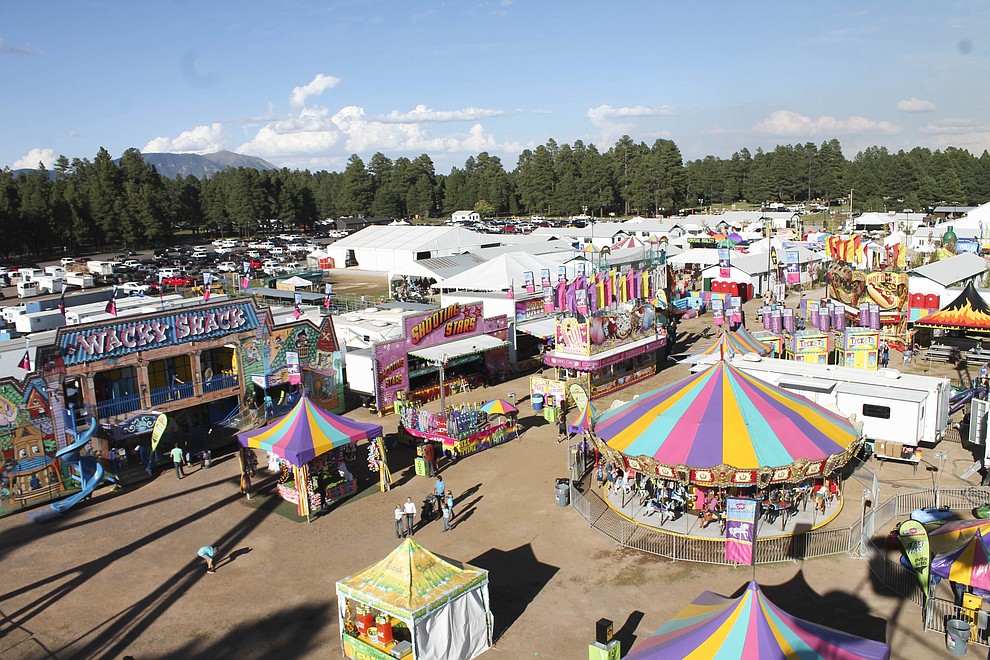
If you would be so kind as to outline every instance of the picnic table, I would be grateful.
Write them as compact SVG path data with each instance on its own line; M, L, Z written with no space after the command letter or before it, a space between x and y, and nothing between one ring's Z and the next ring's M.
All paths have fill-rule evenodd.
M957 347L940 344L932 344L925 352L924 359L931 362L950 363L956 362L959 358L959 351Z
M987 364L990 360L990 352L981 350L982 351L976 351L975 349L971 349L962 354L962 356L966 362L981 365Z

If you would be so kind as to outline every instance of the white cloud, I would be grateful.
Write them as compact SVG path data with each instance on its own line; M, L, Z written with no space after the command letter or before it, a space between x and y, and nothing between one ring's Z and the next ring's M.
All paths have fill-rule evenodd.
M882 133L889 134L898 132L899 128L888 122L878 122L858 116L851 116L845 119L824 115L815 119L787 110L778 110L752 128L754 132L783 136L796 136L829 135L865 133Z
M226 137L223 124L217 122L210 125L201 125L181 133L175 138L157 137L150 141L141 151L145 153L190 153L203 154L216 152L224 148Z
M56 157L55 152L49 148L34 148L21 158L11 164L11 170L24 169L37 169L39 162L44 164L47 169L51 169L54 164Z
M430 109L420 103L411 111L402 113L397 111L393 111L379 119L384 122L437 122L470 121L486 118L506 116L507 112L503 110L470 107L459 110L451 110L443 111Z
M968 119L956 118L948 118L936 124L929 124L922 129L922 133L933 136L931 147L938 149L943 149L949 147L954 147L967 150L978 157L986 150L990 151L990 124L974 122Z
M647 117L670 116L676 114L671 106L653 106L613 107L606 104L587 110L587 115L592 123L601 128L606 128L618 119L625 119L637 117Z
M897 108L899 111L911 113L915 113L930 112L936 110L936 105L932 102L914 97L907 100L902 100L898 103Z
M322 74L317 74L312 81L305 85L293 88L290 97L290 105L295 108L300 108L305 106L307 100L312 96L319 96L325 91L334 87L341 82L339 78Z

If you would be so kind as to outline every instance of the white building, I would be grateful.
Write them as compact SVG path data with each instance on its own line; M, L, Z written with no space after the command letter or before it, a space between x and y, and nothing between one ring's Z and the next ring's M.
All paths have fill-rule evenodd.
M486 247L500 246L499 238L478 233L459 226L412 226L371 226L326 246L326 252L334 259L336 267L348 267L355 266L363 270L383 272L395 271L399 267L414 260L456 255Z
M455 223L476 222L481 220L480 214L474 211L468 210L460 210L452 213L451 221Z

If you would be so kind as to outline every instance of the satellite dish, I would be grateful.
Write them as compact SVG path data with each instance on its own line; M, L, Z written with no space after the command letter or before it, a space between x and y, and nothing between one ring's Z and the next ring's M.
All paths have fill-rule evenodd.
M966 479L978 472L981 466L981 461L976 461L961 474L959 478Z

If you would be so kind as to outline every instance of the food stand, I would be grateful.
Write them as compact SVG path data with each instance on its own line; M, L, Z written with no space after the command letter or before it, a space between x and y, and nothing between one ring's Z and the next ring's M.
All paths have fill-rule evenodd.
M488 571L437 556L408 537L385 558L366 569L336 583L339 624L343 654L347 658L385 660L408 658L412 660L471 660L491 647L493 624L488 591Z
M833 346L833 341L830 333L811 331L798 331L789 338L787 344L787 357L798 362L808 362L818 364L828 364L828 358Z
M443 413L427 411L417 404L405 404L400 407L401 427L406 436L424 441L440 443L444 453L458 459L515 438L516 426L513 416L491 415L483 410L482 402L476 402L449 407Z
M298 514L308 518L313 507L325 507L333 501L356 492L357 484L346 465L347 461L356 459L356 444L360 439L377 443L381 453L382 426L357 422L325 411L317 406L304 394L290 412L271 425L251 432L238 434L238 440L242 447L259 449L269 452L269 468L282 473L278 481L277 492L282 498L297 505Z

